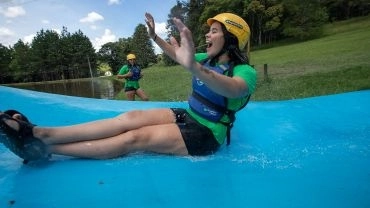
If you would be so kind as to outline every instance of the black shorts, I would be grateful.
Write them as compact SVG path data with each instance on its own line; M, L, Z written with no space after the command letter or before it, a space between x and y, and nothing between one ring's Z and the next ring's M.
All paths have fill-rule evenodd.
M176 116L176 122L179 127L184 141L188 151L189 155L196 156L200 156L212 154L216 152L219 149L220 145L214 136L211 130L205 126L201 124L195 120L189 115L185 109L176 108L172 108L172 109Z
M130 91L134 91L138 90L134 87L125 87L124 91L126 92Z

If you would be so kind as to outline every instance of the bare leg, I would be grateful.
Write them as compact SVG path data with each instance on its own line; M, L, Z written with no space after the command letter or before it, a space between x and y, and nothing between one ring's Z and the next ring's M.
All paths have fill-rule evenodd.
M163 109L156 109L131 111L109 119L100 120L76 125L61 127L44 128L36 126L33 129L34 136L42 141L47 145L71 143L76 142L94 140L108 138L116 136L125 132L147 126L175 123L175 116L171 109Z
M149 99L145 92L140 88L136 90L136 94L142 99L140 100L146 101L150 100Z
M125 92L127 100L132 101L136 100L135 99L135 90L131 90L133 91L127 91Z
M77 157L99 159L105 159L118 157L135 151L147 151L167 154L188 155L186 147L178 127L176 124L164 124L160 125L148 126L123 133L119 135L104 139L56 145L49 146L49 152L54 154L67 155Z

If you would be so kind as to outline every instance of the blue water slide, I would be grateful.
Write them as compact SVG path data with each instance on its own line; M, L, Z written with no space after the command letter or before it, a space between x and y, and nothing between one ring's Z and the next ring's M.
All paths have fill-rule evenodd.
M0 207L144 207L187 207L241 207L272 207L276 208L299 207L305 208L330 207L370 207L370 90L365 90L346 93L302 99L278 101L251 101L246 108L237 114L237 121L232 131L231 146L223 146L219 152L214 155L202 157L184 157L161 155L141 152L110 160L92 160L55 156L48 162L26 165L0 143ZM0 87L0 110L16 109L27 115L32 122L38 125L57 126L77 123L111 117L130 110L163 107L186 107L187 102L158 102L122 101L84 98L44 93L7 87Z

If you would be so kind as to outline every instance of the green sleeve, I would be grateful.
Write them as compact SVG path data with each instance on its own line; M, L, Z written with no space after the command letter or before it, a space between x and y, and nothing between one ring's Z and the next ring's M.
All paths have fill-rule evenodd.
M118 75L123 75L127 73L128 73L129 70L128 65L125 65L121 67L118 73Z
M250 65L244 64L246 65L239 65L235 66L233 70L234 76L236 76L240 77L245 80L248 86L250 94L254 93L256 86L256 70L252 67ZM198 62L200 62L208 57L207 53L198 53L196 54L195 55L195 60Z
M198 63L199 62L207 58L208 58L208 57L207 53L198 53L196 54L195 55L195 59Z
M255 92L257 78L257 74L255 69L249 65L245 65L238 65L234 67L234 72L233 70L234 76L240 77L245 80L247 84L249 89L249 93L252 94Z

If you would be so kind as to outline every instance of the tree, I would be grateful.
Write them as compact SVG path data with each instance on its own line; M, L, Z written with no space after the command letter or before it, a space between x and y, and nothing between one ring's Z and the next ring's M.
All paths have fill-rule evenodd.
M3 83L7 83L5 82L10 81L11 77L8 73L10 69L9 70L9 66L12 60L12 49L8 49L10 48L3 46L0 42L0 84Z
M60 44L59 39L59 35L55 31L49 30L42 30L37 33L31 44L32 51L31 49L33 59L32 62L32 68L38 73L38 77L33 77L37 80L32 81L44 81L53 80L52 75L57 66L56 60L59 56L59 46Z
M195 46L200 46L205 44L204 32L200 26L205 24L199 22L200 17L204 10L205 6L206 0L190 0L189 4L187 5L188 9L188 16L186 24L192 32L193 37ZM198 50L196 51L200 52L205 49L203 48L205 47L201 47L196 49Z
M60 75L60 79L69 79L70 77L70 71L72 68L72 62L74 55L73 49L74 45L72 41L71 35L68 31L66 27L63 27L60 37L60 58L58 59L59 63L59 67L58 71Z
M173 22L173 18L175 17L178 18L184 22L186 22L186 17L188 10L187 4L183 2L177 1L177 3L175 6L171 8L170 13L168 16L168 18L166 28L168 32L168 35L166 41L170 42L169 41L169 39L171 36L179 40L180 35L176 27ZM176 65L177 63L175 62L169 57L165 54L163 54L163 62L168 66L172 65Z
M281 27L283 14L284 8L283 10L283 5L276 0L267 0L261 1L253 0L248 4L246 5L243 17L244 16L247 16L247 21L250 27L252 35L253 41L256 42L259 47L264 43L269 43L278 33L278 28Z
M120 39L119 42L110 42L103 45L102 46L98 52L99 62L108 64L112 70L113 75L114 74L118 74L117 73L121 66L125 64L126 60L123 54L125 54L123 48L126 44L124 43L127 43L127 39Z
M254 0L247 6L246 13L250 15L251 15L253 20L252 23L253 25L255 22L255 27L252 28L258 29L257 30L257 42L259 46L262 44L262 39L263 25L265 17L266 6L260 1L256 1Z
M150 38L148 34L146 26L143 24L139 24L135 29L135 31L132 38L132 47L133 45L132 52L138 57L137 62L142 68L146 68L151 63L156 63L157 61L156 56L154 52L154 47Z
M64 26L60 37L55 31L47 30L46 31L42 30L36 35L31 44L31 50L33 58L31 62L32 64L31 68L36 72L37 76L33 76L33 81L40 81L64 79L79 78L86 78L96 74L96 56L95 51L88 37L79 30L71 35Z
M278 36L279 31L276 30L281 27L282 23L282 19L284 10L282 3L278 3L280 4L272 5L266 9L265 13L266 17L266 20L263 29L264 34L265 38L265 43L271 43L273 39L275 39L276 36Z
M0 72L6 72L10 63L12 59L12 58L11 54L12 50L4 46L0 43Z
M343 20L348 19L353 17L362 16L368 15L370 12L370 0L322 0L321 3L322 7L328 8L327 9L330 21Z
M34 71L32 68L32 61L33 59L31 49L29 45L24 43L22 40L17 40L19 41L15 44L14 44L12 52L12 60L10 64L9 65L9 75L12 76L12 82L23 82L32 81L35 76L36 76Z
M205 26L208 31L208 25L207 27L206 24L207 19L213 17L218 14L221 13L230 12L238 15L242 17L243 17L243 11L245 6L248 5L248 0L247 1L243 0L208 0L210 1L206 1L206 5L204 6L204 10L199 20L199 24ZM203 35L204 37L204 32Z
M97 73L96 69L97 64L97 56L94 49L92 44L88 37L83 34L81 30L76 31L78 32L73 33L69 39L71 47L73 48L71 49L73 56L71 61L70 59L70 63L72 66L74 73L72 78L84 78L94 76L96 76ZM91 70L90 72L90 68L91 66Z
M300 40L306 40L312 38L317 37L322 34L322 28L323 24L327 22L328 18L325 8L320 7L319 1L315 0L309 0L305 1L297 0L283 0L284 9L286 12L286 16L283 24L284 24L283 34L290 37L298 38Z

